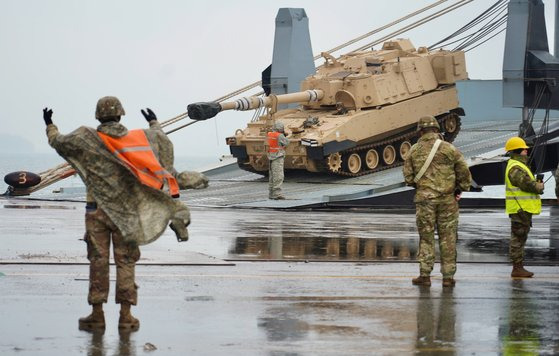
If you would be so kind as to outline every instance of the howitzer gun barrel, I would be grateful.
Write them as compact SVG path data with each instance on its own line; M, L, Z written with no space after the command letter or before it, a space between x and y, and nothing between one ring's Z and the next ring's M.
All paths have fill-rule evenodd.
M201 102L189 104L187 108L189 117L194 120L205 120L216 116L219 112L227 110L236 110L241 111L257 109L263 107L271 107L274 103L274 98L278 100L275 104L301 103L309 103L318 101L322 99L325 93L322 90L316 89L274 96L262 97L253 96L241 98L234 101L220 103L212 102Z

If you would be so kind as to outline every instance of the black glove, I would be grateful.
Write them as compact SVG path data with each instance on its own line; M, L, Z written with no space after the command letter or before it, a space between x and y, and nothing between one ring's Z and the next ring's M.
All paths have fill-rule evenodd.
M53 112L52 109L44 108L43 111L43 117L45 124L45 125L49 126L48 125L53 123L52 120L52 116Z
M148 108L145 110L142 109L141 112L144 117L148 123L154 120L157 120L157 118L155 114L151 109Z

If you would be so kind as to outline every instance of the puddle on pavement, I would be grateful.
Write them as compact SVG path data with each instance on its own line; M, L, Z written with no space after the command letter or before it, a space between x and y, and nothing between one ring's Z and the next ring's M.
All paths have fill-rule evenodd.
M355 237L343 238L332 238L302 235L297 236L253 236L237 237L234 246L230 247L228 259L279 260L345 261L416 261L418 252L418 240L414 239L384 238L359 238ZM475 239L473 240L462 240L457 243L458 262L479 261L508 262L508 241L500 240L491 240ZM559 241L555 240L545 241L528 241L525 250L526 260L541 262L559 260Z
M230 254L238 257L260 259L300 259L323 260L358 260L362 259L375 260L414 260L417 253L417 245L414 241L383 239L345 238L295 237L241 237L236 239L236 243Z
M419 241L414 213L363 212L281 211L233 209L194 209L193 214L193 236L204 236L204 240L194 238L189 243L193 250L223 259L242 260L365 261L416 261ZM508 263L508 247L510 236L510 221L500 208L486 211L466 211L461 214L457 245L459 262L491 262ZM549 214L537 218L526 245L526 261L558 261L559 241L556 237L559 233L559 209L549 209Z

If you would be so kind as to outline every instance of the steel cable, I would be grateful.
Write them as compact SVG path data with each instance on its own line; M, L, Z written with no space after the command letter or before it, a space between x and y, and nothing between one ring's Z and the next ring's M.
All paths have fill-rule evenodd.
M448 41L464 33L473 28L495 14L494 18L504 11L508 5L508 0L499 0L471 21L450 35L443 39L428 47L429 50L441 48L448 45L457 42L455 41L449 43Z

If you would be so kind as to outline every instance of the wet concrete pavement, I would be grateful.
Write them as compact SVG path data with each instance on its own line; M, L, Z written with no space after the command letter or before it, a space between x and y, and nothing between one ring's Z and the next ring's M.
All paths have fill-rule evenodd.
M88 269L84 266L2 266L0 312L2 316L0 350L2 354L29 355L89 354L94 355L139 355L149 353L143 349L148 343L157 346L157 354L305 355L310 354L427 354L438 352L453 354L499 354L507 350L526 350L534 353L555 354L559 351L559 276L555 267L532 267L537 278L529 280L510 280L508 266L459 265L458 285L453 289L442 290L440 278L435 279L432 288L418 288L411 285L410 278L415 275L416 267L410 264L284 263L259 263L241 262L232 267L218 266L207 267L191 266L179 267L141 266L137 267L137 282L140 286L138 307L133 309L141 324L139 332L119 336L117 328L118 308L111 302L105 308L108 326L103 335L77 330L77 318L89 312L85 299Z
M412 354L519 354L523 351L539 354L558 354L559 350L559 276L557 252L556 208L545 208L542 216L535 218L528 251L528 268L537 274L532 280L512 280L506 257L508 219L499 211L462 211L457 287L447 290L442 288L437 263L431 289L412 286L409 280L417 274L415 259L417 238L414 228L414 216L409 212L285 212L261 210L194 208L192 212L191 241L178 244L170 231L153 244L143 247L141 263L137 268L140 304L132 310L141 321L140 331L120 335L117 328L118 308L113 302L114 284L106 307L107 329L102 335L77 330L77 318L90 313L86 301L88 274L83 240L83 203L0 200L0 355L35 355L84 354L92 355L197 354L205 355Z

